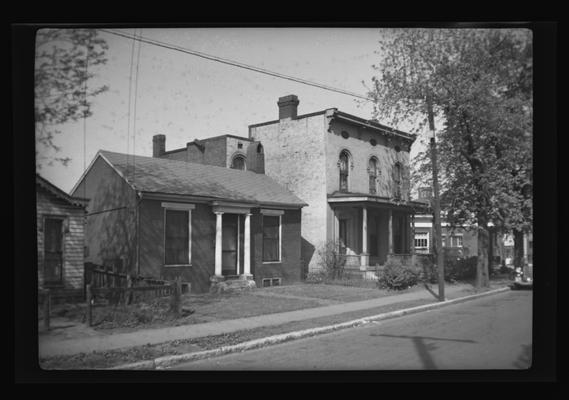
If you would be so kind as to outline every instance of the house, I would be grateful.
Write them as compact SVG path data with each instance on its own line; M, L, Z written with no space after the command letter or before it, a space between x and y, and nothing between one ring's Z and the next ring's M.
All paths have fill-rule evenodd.
M375 264L384 265L388 258L399 257L404 259L413 252L412 218L416 212L428 210L428 206L423 203L411 201L409 196L410 182L409 152L416 136L332 108L298 116L299 98L293 94L278 99L278 119L249 126L249 143L261 143L263 147L265 173L308 203L310 207L302 208L302 257L310 272L321 268L319 252L330 242L338 243L340 252L346 255L347 262L346 267L355 271L375 271Z
M179 277L190 283L193 292L204 292L226 279L254 280L257 286L292 283L300 280L301 209L305 203L265 174L229 168L221 164L217 165L188 162L182 151L165 152L165 137L154 137L154 158L103 151L99 151L72 191L72 195L80 195L90 198L86 230L87 262L118 265L127 273L169 280ZM185 154L204 145L191 144ZM172 158L162 157L167 152ZM219 160L213 156L207 160Z
M253 171L259 173L264 173L264 162L263 145L248 138L232 135L223 135L199 140L195 140L186 144L186 147L166 151L166 135L155 135L153 138L153 157L165 158L170 159L236 169Z
M476 229L464 227L453 227L442 218L441 225L442 246L445 251L445 255L462 258L477 256L478 252L478 238ZM415 225L414 244L416 252L425 254L433 252L434 245L433 240L433 218L432 214L420 214L415 216ZM513 239L511 234L500 234L490 229L489 250L493 255L494 265L512 265L513 261ZM532 267L533 243L532 232L524 234L524 263ZM432 191L430 187L418 188L418 200L427 204L431 203L432 195Z
M84 228L87 200L69 195L38 174L36 175L37 250L38 258L38 289L49 289L55 301L77 300L83 298L84 258Z

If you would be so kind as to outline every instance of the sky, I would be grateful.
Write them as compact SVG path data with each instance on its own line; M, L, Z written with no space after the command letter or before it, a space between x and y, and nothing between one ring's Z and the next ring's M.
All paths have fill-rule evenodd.
M248 125L278 119L277 98L291 94L297 95L300 101L298 115L334 108L364 118L372 118L372 104L354 97L228 65L144 43L140 43L140 55L137 62L138 43L132 65L133 40L101 31L100 36L108 42L107 63L94 69L96 76L88 83L89 87L108 86L109 90L93 98L92 116L83 121L66 124L57 128L61 131L54 143L61 148L58 157L71 157L71 162L66 166L56 162L51 165L44 164L39 171L41 175L69 193L100 149L144 156L152 156L152 136L158 134L166 135L166 151L183 147L190 141L225 134L248 137ZM378 28L143 28L136 31L144 37L306 80L365 95L368 90L362 81L369 85L376 71L371 67L380 60L378 41L382 33ZM417 153L420 144L418 139L411 149L411 156ZM133 36L134 28L116 30Z

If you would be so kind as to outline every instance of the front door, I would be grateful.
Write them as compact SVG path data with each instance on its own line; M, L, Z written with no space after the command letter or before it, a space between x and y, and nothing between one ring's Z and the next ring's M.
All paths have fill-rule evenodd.
M55 218L46 218L44 221L44 280L45 284L62 284L63 257L63 232L62 230L63 220Z
M237 275L238 273L237 269L238 251L238 214L223 214L222 231L222 275L226 276L229 275Z

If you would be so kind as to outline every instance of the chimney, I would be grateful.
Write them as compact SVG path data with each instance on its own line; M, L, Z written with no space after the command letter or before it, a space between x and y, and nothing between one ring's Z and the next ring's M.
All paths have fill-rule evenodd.
M280 97L278 101L279 111L279 120L290 118L294 120L297 116L297 109L299 102L297 95L287 95L289 96Z
M153 157L159 157L163 154L165 153L165 143L166 139L165 135L160 134L158 135L154 135L153 138Z

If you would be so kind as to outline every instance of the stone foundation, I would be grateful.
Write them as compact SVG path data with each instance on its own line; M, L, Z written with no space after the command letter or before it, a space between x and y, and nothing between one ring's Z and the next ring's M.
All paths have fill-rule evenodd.
M236 279L225 279L224 277L220 277L214 276L210 279L211 283L210 288L210 293L226 293L244 291L254 289L257 287L255 282L252 278L252 275L248 276L241 276Z

